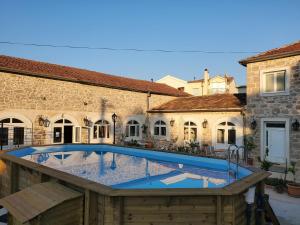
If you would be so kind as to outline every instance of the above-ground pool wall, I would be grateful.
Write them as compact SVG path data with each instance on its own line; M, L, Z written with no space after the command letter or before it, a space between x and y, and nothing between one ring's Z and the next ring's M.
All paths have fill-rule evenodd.
M11 193L10 189L11 189L10 175L11 173L10 166L10 162L6 160L0 159L0 192L0 196L1 198L10 194Z
M200 195L196 190L195 195L191 195L195 190L187 190L188 195L184 196L177 194L176 190L169 190L163 194L153 195L145 190L140 190L137 195L133 192L125 190L118 190L110 192L106 192L101 186L92 182L42 166L38 165L34 163L5 154L2 164L4 165L1 175L1 197L9 195L37 183L45 182L50 180L58 182L68 187L84 193L84 212L83 225L167 225L242 225L246 224L246 203L242 192L231 194L228 190L233 190L242 185L249 188L252 182L246 181L236 185L234 187L230 186L217 192L212 189L203 190ZM262 184L261 180L257 176L250 179L258 186ZM253 213L251 224L255 225ZM156 190L155 194L161 191Z
M246 224L246 205L243 195L231 196L169 196L145 197L141 196L135 197L120 197L108 198L98 197L98 207L102 208L102 210L98 210L99 225L153 225L197 225L201 224L206 225L241 225ZM255 224L253 216L251 224ZM104 221L104 223L99 223L100 221ZM100 213L104 211L106 213Z

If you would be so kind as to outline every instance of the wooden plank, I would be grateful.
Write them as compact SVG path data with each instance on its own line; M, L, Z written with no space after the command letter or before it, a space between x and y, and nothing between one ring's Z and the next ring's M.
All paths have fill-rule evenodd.
M222 197L220 196L215 197L217 198L216 201L216 213L217 221L217 225L222 225Z
M10 162L10 177L9 175L10 183L10 193L12 194L18 191L19 183L18 184L19 174L19 168L18 164L14 163L15 162Z
M85 197L84 218L84 225L97 225L98 223L98 214L97 216L98 208L97 193L89 191L90 190L85 190Z
M57 183L46 182L48 183L43 183L37 184L8 196L0 200L0 204L2 205L11 213L21 222L26 222L34 218L44 212L48 210L65 201L77 198L83 195L82 194L65 187Z
M124 209L123 204L124 206L123 201L123 197L113 197L112 199L114 211L113 212L113 225L123 225L123 207Z
M99 194L97 198L98 202L97 210L98 216L98 225L105 225L104 220L105 222L105 196L100 195Z

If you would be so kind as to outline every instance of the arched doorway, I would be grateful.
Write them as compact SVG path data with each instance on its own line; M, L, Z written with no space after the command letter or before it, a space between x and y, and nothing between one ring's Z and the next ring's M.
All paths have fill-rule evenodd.
M80 127L75 127L75 125L71 120L64 118L63 119L59 119L54 122L53 127L53 143L58 144L62 143L66 144L71 143L77 142L76 143L80 142Z
M27 121L26 123L23 119L13 116L11 117L0 118L0 144L3 149L8 149L13 147L17 147L25 145L31 145L32 141L31 136L32 132L30 127Z

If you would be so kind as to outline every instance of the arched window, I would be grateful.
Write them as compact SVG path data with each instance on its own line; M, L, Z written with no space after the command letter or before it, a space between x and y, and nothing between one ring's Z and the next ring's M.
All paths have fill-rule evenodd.
M138 122L134 120L131 120L127 123L126 128L126 137L139 137L140 133L140 127Z
M166 123L164 121L160 120L159 120L155 122L154 127L154 135L159 136L166 136Z
M184 140L191 141L196 141L197 139L197 125L193 122L189 121L184 123Z
M223 123L219 123L217 127L217 143L220 144L236 144L236 133L235 124L231 122L221 122Z
M110 125L108 121L104 120L97 120L99 121L95 122L93 129L93 135L94 139L101 138L109 138L110 136Z
M25 125L23 121L19 119L15 118L5 118L1 120L0 121L0 136L2 144L2 146L13 145L24 145L25 127Z

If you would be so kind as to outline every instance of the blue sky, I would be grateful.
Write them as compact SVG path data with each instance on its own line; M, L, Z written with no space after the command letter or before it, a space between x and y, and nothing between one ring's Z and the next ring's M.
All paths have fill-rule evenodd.
M195 0L141 0L99 1L33 0L1 0L0 5L0 41L27 42L32 43L85 46L122 48L159 49L222 51L263 51L299 40L300 36L299 22L300 18L300 0L253 0L249 1L211 0L207 1ZM122 75L142 79L158 79L164 75L171 74L189 80L202 77L204 68L208 68L212 75L226 73L235 76L238 84L245 84L245 68L238 64L239 60L252 54L216 54L180 53L126 52L99 50L86 50L24 46L16 46L0 44L0 54L15 56L89 69L118 75Z

